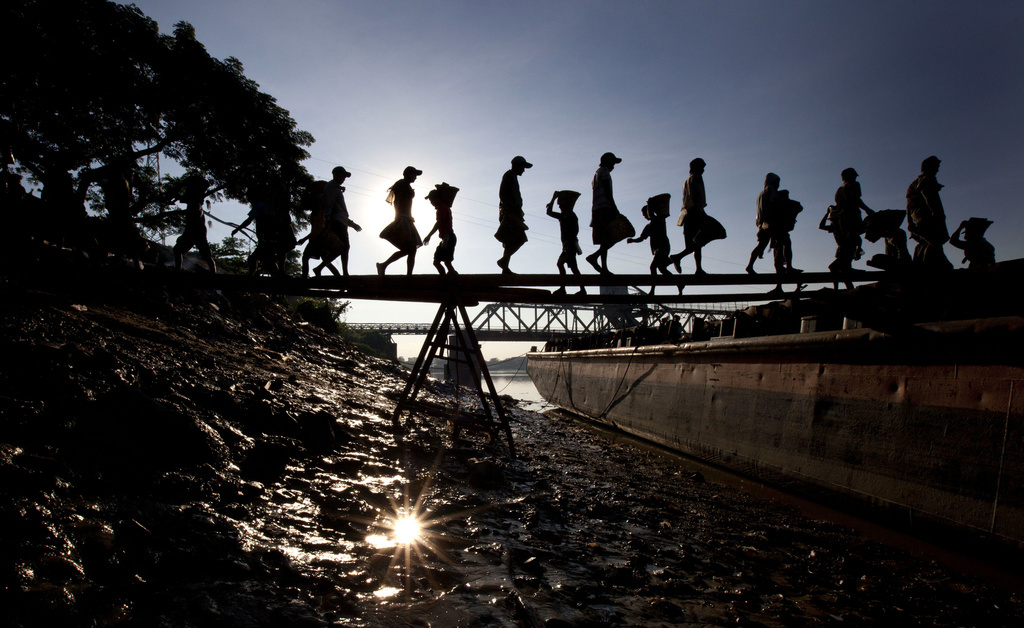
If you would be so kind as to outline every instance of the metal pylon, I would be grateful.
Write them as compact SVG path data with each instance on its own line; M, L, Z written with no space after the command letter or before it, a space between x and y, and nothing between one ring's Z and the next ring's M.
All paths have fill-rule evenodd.
M400 431L402 413L418 409L430 411L434 414L449 414L449 408L415 399L426 381L430 366L435 358L447 351L447 360L469 364L474 382L484 413L464 412L459 408L447 418L452 421L456 435L462 429L486 431L494 438L499 426L504 430L510 457L515 459L515 450L512 433L503 407L488 370L465 306L457 303L441 303L392 417L394 427ZM465 338L466 343L447 344L450 332L458 339ZM479 365L479 372L473 367Z

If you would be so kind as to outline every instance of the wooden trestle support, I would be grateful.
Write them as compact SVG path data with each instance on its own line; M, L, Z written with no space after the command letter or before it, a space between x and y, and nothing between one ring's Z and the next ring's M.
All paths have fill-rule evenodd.
M488 370L469 316L463 303L441 303L391 419L400 438L402 428L401 415L408 410L411 421L413 411L420 410L435 416L445 416L452 424L456 437L461 429L487 432L492 440L496 440L498 427L504 430L510 458L516 457L512 432L505 412ZM416 397L425 383L433 360L443 355L447 361L467 365L476 391L483 409L482 413L463 409L458 406L458 391L454 409L426 401L417 401ZM451 333L457 340L449 345L448 338Z

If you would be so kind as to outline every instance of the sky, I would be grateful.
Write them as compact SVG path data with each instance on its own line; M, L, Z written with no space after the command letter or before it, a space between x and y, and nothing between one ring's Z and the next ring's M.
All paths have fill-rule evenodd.
M495 239L499 183L513 156L522 155L534 165L519 179L531 239L510 261L519 273L553 273L560 248L557 221L544 215L553 190L570 189L583 193L578 205L584 254L593 251L588 228L591 179L603 152L612 151L623 160L612 172L616 204L639 231L645 222L639 211L649 197L670 192L674 219L691 159L706 160L707 211L724 225L729 236L704 248L704 269L711 273L742 273L756 241L755 202L770 171L804 208L793 233L795 267L822 272L834 257L835 241L817 226L848 166L857 169L865 203L873 209L904 209L906 189L930 154L943 160L938 175L950 230L974 215L995 221L987 234L999 261L1024 257L1022 196L1014 187L1024 182L1024 44L1024 4L1017 1L699 1L545 1L141 0L135 4L168 34L179 20L191 23L213 57L240 59L246 72L316 139L306 165L315 178L327 179L336 164L354 173L345 185L349 212L364 231L352 234L351 273L368 274L395 250L376 234L394 218L385 192L409 164L422 170L412 211L422 236L433 226L433 210L423 196L442 180L461 189L453 207L458 244L454 265L463 273L496 273L502 245ZM433 319L434 305L354 302L347 317L350 322L425 322ZM648 273L650 246L623 242L612 248L608 266L616 274ZM240 223L248 208L229 202L213 205L213 215ZM418 254L416 273L432 273L433 241ZM400 338L399 354L414 355L421 339ZM509 348L483 348L488 357L522 352L510 344ZM682 250L682 229L669 226L674 250ZM865 243L866 258L883 251L883 243ZM961 252L947 244L947 257L960 268ZM222 240L229 228L212 228L210 240ZM755 268L771 273L770 252ZM685 259L682 272L693 273L692 257ZM388 272L405 272L402 260Z

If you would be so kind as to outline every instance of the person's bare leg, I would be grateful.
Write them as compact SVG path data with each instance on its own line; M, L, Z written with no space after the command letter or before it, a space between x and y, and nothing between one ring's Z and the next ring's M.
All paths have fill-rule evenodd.
M386 269L391 263L396 261L407 254L403 251L397 251L388 258L388 259L381 263L376 264L379 275L384 276Z

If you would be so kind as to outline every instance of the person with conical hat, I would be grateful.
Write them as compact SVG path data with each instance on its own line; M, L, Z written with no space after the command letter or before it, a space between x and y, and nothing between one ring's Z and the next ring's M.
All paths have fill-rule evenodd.
M423 171L409 165L403 172L403 178L395 182L388 191L386 201L395 208L395 219L381 231L380 237L388 241L399 250L382 263L377 263L377 271L380 276L384 276L387 266L403 257L407 257L407 274L411 275L414 267L417 248L423 244L415 225L412 215L412 203L415 193L411 185Z
M581 274L577 262L577 256L582 253L578 240L579 226L578 216L574 211L575 203L580 196L579 192L568 190L555 191L550 202L546 205L546 213L559 221L562 250L557 262L557 266L560 274L565 275L567 266L576 277ZM567 292L564 285L555 290L554 294L563 295ZM580 289L576 294L585 295L586 291L584 286L580 284ZM555 211L553 207L556 201L560 211Z
M504 274L513 274L509 267L511 256L527 242L525 216L523 208L523 201L519 186L518 177L533 165L521 156L516 156L511 161L511 168L503 175L499 190L499 227L493 236L503 244L503 256L496 262Z
M983 218L973 217L968 220L962 221L950 239L950 244L964 251L964 262L968 263L968 269L974 270L995 263L995 247L984 238L984 234L993 221Z
M453 228L452 206L459 189L446 183L442 182L427 194L426 198L434 207L436 211L436 219L434 225L423 240L424 245L428 244L430 238L435 232L439 235L440 242L434 253L433 264L440 274L454 276L458 274L453 265L454 253L457 241Z

